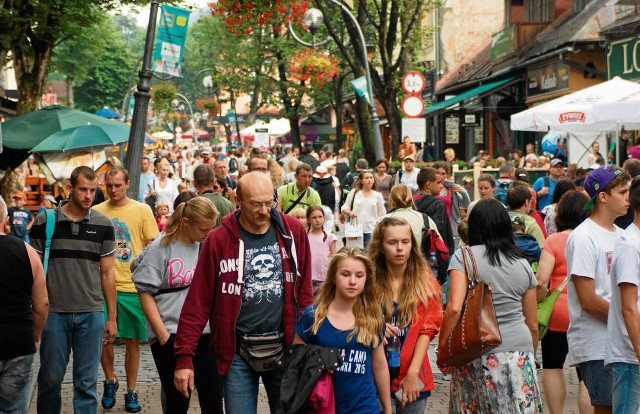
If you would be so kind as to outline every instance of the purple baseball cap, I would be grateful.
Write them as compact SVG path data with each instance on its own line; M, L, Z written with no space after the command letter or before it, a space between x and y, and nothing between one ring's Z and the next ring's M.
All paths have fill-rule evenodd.
M606 165L591 171L588 174L584 181L584 187L590 198L589 202L584 206L583 210L587 210L594 207L595 199L599 193L603 191L607 185L617 177L621 172L623 171L611 165Z

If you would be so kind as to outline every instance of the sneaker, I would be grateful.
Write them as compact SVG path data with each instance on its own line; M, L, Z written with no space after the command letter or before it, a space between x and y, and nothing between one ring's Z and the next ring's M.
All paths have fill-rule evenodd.
M133 390L128 390L125 396L125 411L132 413L136 413L141 411L141 406L138 401L138 396L137 391Z
M116 402L116 393L119 387L118 380L104 380L104 389L102 398L101 403L104 409L109 409L113 408Z

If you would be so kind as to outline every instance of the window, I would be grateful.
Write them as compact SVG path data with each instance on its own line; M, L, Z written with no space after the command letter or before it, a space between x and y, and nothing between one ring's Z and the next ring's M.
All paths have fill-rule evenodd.
M585 7L590 1L591 0L573 0L573 14L577 14L582 11Z
M550 22L553 18L554 4L554 0L525 0L525 22Z

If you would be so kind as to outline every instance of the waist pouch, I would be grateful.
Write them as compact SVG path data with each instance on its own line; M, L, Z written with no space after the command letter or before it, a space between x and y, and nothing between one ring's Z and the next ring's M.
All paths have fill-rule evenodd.
M281 332L258 335L238 335L236 340L238 353L255 372L263 372L272 370L278 367L278 363L284 354L284 333Z

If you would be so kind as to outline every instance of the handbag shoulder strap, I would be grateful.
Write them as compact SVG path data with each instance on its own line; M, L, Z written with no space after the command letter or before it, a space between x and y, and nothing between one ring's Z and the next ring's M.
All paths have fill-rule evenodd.
M569 277L567 274L567 276L555 290L562 291L566 286L568 282Z
M354 204L355 198L356 194L357 196L358 191L357 187L354 191L353 196L351 200L350 212L351 211L353 211Z
M463 246L463 259L465 270L470 286L472 286L479 282L477 267L476 261L472 251L469 246ZM468 262L466 258L465 251L467 254L471 263L471 268L470 270Z

